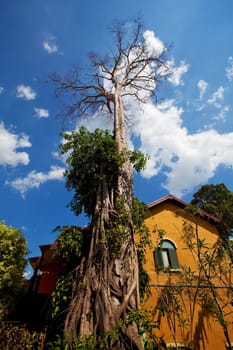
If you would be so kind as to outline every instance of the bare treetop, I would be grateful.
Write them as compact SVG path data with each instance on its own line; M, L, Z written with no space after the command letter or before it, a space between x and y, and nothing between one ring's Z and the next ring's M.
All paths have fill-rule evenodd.
M143 32L143 27L140 20L136 20L130 24L120 22L116 22L112 29L113 36L114 40L115 50L102 57L93 52L89 54L89 68L84 71L76 65L64 79L55 73L51 78L51 82L55 83L57 95L67 95L71 99L71 103L65 105L65 115L77 117L90 113L94 113L98 109L113 114L114 93L117 87L123 99L127 96L131 96L141 103L145 103L149 98L155 95L157 84L168 76L170 68L166 63L165 57L166 49L162 42L150 31Z

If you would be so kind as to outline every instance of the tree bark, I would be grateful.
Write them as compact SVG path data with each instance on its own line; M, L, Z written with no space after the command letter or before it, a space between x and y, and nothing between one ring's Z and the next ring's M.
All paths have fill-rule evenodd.
M116 82L114 97L114 134L115 140L117 144L119 154L123 150L127 151L128 149L126 135L126 124L124 112L124 108L121 93L121 85ZM126 159L119 172L118 183L118 194L125 199L125 203L131 210L132 206L133 189L132 170L132 166L129 160L130 159Z

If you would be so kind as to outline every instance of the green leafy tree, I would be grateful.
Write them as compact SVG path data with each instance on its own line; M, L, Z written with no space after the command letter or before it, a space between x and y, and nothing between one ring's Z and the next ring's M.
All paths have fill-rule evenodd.
M233 210L232 212L233 204L233 193L222 183L220 184L212 184L203 186L194 194L192 199L191 204L196 206L217 217L220 221L218 225L219 229L221 235L227 238L232 234L233 230Z
M212 184L203 186L194 194L192 199L191 204L213 215L219 219L217 226L220 235L219 239L228 253L232 262L233 262L233 249L232 242L228 239L230 239L233 233L233 210L232 212L233 204L233 194L223 183L214 185Z
M26 244L26 240L20 230L9 227L3 222L0 222L0 312L2 317L5 309L10 306L18 294L22 286L23 273L26 265L27 261L25 257L28 252Z
M81 129L79 133L66 136L66 142L62 149L62 153L71 152L68 158L68 169L66 173L67 187L74 191L74 197L70 204L75 213L79 213L82 207L91 219L91 240L88 253L78 277L74 283L72 299L67 314L65 324L65 332L69 335L70 341L78 334L82 336L98 336L103 337L109 331L108 346L112 349L142 349L142 344L139 338L138 326L136 322L130 323L125 322L130 311L139 309L138 259L134 239L134 228L132 218L133 184L132 170L134 165L138 171L143 165L144 161L142 155L129 152L126 135L127 124L126 103L128 98L144 103L155 94L155 88L160 80L165 78L168 68L165 63L164 54L166 49L156 52L149 49L143 36L143 28L141 22L137 20L130 24L117 22L113 28L115 47L109 54L103 57L90 53L90 65L85 72L76 66L65 78L55 75L50 78L56 87L56 93L65 95L65 116L81 117L101 111L113 119L113 133L111 137L108 133L97 131L91 135ZM119 334L115 337L111 336L111 331L119 327L121 325Z

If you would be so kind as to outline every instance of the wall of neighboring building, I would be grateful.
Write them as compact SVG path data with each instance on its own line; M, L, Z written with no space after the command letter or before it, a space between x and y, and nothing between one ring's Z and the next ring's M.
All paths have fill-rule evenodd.
M36 282L35 280L36 285L33 289L35 293L40 294L45 294L50 295L54 289L60 273L65 272L65 265L59 261L58 262L55 255L56 249L56 244L49 244L40 246L41 251L43 256L39 257L30 259L31 264L35 271L36 277Z
M189 265L192 269L196 269L196 263L192 256L187 251L187 247L184 241L183 236L183 225L185 221L195 226L193 219L189 216L184 213L178 206L172 203L163 203L155 207L150 210L150 215L145 221L146 225L149 229L151 233L151 237L154 248L158 245L159 238L158 234L158 230L164 230L165 234L163 238L170 240L176 244L177 248L177 254L180 265ZM207 221L200 218L195 218L196 222L198 226L198 234L200 239L205 239L211 247L216 241L218 236L217 228L214 225ZM153 249L148 254L146 269L150 274L152 282L157 280L157 275L154 264Z
M199 239L204 239L210 248L216 241L218 237L218 233L215 225L208 221L201 218L194 217L184 213L175 203L168 201L150 208L150 216L144 221L150 230L153 248L147 250L147 260L145 267L150 276L151 290L151 297L145 302L145 306L155 306L162 301L169 300L169 284L175 284L181 281L179 269L163 270L165 269L158 269L156 258L154 251L159 245L159 230L164 230L163 240L168 240L175 247L179 265L189 266L191 271L197 271L197 262L195 258L187 247L184 237L183 226L184 222L193 225L194 231L197 227ZM182 294L181 289L177 292L173 288L173 295L170 295L170 302L175 308L175 297L183 299L183 310L179 314L187 320L183 320L183 327L181 321L173 323L179 312L174 317L175 313L171 313L172 305L167 306L168 317L162 317L160 320L160 335L164 338L165 342L171 344L175 342L188 344L190 339L195 339L195 349L224 349L226 341L222 329L217 321L206 310L201 308L200 305L196 304L193 326L192 329L188 324L188 315L191 315L188 308L193 307L192 295L190 298ZM231 325L230 331L233 340L233 330ZM195 289L191 289L194 298L195 296Z

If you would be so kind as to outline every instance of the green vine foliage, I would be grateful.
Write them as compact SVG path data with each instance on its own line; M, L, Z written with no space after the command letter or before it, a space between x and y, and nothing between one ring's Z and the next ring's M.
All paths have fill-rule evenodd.
M68 157L66 161L68 167L65 173L66 181L66 186L68 190L75 190L74 196L69 205L76 215L79 215L83 210L89 217L93 216L96 199L96 195L100 180L105 177L109 186L115 187L117 179L118 169L124 160L122 156L118 154L115 141L112 135L106 129L105 131L97 129L93 132L88 131L85 127L81 127L78 132L67 133L63 134L64 142L61 146L61 155L68 154Z
M56 286L52 294L52 318L54 319L60 315L65 311L68 306L71 299L72 289L72 285L69 276L60 276L56 284Z
M145 169L146 163L149 158L149 156L144 154L139 150L134 150L132 151L128 151L129 153L129 158L131 163L136 171L139 172Z
M126 209L123 198L119 197L118 198L116 202L114 216L111 221L111 225L107 228L105 233L106 239L106 241L101 243L106 244L110 254L110 257L113 259L119 257L120 249L124 241L127 239L128 235L128 231L127 226L129 218L129 210Z
M146 263L146 252L147 248L151 248L152 246L151 236L149 231L144 221L146 216L148 215L148 209L145 203L141 202L135 197L133 200L132 218L133 218L134 229L136 241L136 246L138 258L139 272L139 288L140 296L142 300L150 295L149 276L147 272L144 268L144 264Z
M157 336L154 331L155 329L159 329L159 322L156 315L157 311L155 307L150 309L142 310L134 310L129 313L127 321L130 324L134 322L138 325L139 330L139 334L142 338L144 347L144 350L159 350L166 349L166 345L162 337Z
M84 211L89 217L93 216L96 200L96 195L100 181L104 178L109 187L114 189L116 187L119 168L128 158L136 171L142 170L145 166L147 158L141 151L135 151L123 150L120 154L117 150L117 146L113 136L106 130L97 129L93 132L88 131L85 127L80 127L79 131L75 131L63 134L64 141L60 147L60 154L68 156L66 161L67 165L67 169L65 173L67 189L76 191L69 205L72 211L77 215Z
M82 254L83 239L83 233L81 228L76 226L66 226L62 227L58 226L54 231L60 231L60 232L56 241L57 242L57 246L55 256L58 260L71 263L70 262L73 260L77 260Z
M106 331L104 335L100 337L100 336L87 335L85 336L78 336L73 340L72 345L71 345L66 337L62 338L58 336L56 340L53 341L48 343L46 347L46 350L70 350L72 346L72 350L110 350L109 344L109 340L110 336L112 340L113 337L117 340L119 336L122 325L117 326L114 330Z
M55 258L59 261L65 263L66 267L65 273L60 276L56 284L56 286L52 294L52 310L51 312L53 320L63 313L64 313L68 306L71 299L72 291L72 281L70 273L75 267L79 265L81 257L85 256L88 253L90 241L90 229L82 229L76 226L66 226L62 227L56 227L54 231L59 231L59 233L56 242L57 242L57 246L55 254Z

